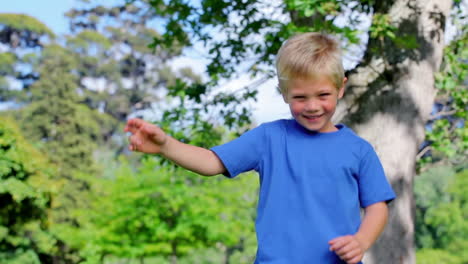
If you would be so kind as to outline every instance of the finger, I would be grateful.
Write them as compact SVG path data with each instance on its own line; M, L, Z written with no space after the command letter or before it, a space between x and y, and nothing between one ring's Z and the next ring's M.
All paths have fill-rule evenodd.
M330 242L328 242L330 246L331 244L331 246L336 244L340 241L341 241L343 237L336 237L338 238L333 238L335 239L328 241Z
M126 125L124 129L125 133L126 132L136 133L139 128L144 124L144 121L140 119L136 118L128 120Z
M158 131L158 127L154 125L150 124L145 124L141 126L141 130L145 132L148 136L152 137L156 136Z
M353 260L361 254L361 251L358 249L353 249L349 251L342 255L341 254L341 258L345 261L349 262Z
M130 145L129 143L128 148L130 151L134 151L135 149L133 145L131 143Z
M337 251L343 247L345 243L343 242L345 241L337 241L337 242L333 244L330 248L331 251Z
M349 235L345 235L343 236L337 237L333 239L328 242L330 245L333 244L335 244L341 241L350 239L352 237Z
M139 151L139 148L137 144L129 144L128 149L131 151L135 151L133 152L138 151Z
M142 120L135 118L133 119L128 120L126 125L125 130L127 133L128 131L132 132L136 129L137 129L141 126Z
M330 246L330 250L333 251L339 250L341 248L346 244L348 243L349 239L347 236L342 236L344 237L340 237L336 238L329 242Z
M336 249L335 251L338 255L343 256L347 255L348 253L353 251L355 249L353 245L351 243L347 243L345 244L340 248Z
M167 138L165 133L162 129L155 125L151 124L146 124L142 129L142 130L146 135L144 136L147 136L155 143L159 145L160 145L164 144Z
M128 139L128 149L131 151L135 150L134 149L132 141L132 136L129 136Z
M345 244L339 249L336 251L340 254L346 254L346 252L349 252L358 249L360 249L360 245L359 244L356 240L351 237L349 240L347 240Z
M133 151L137 149L137 148L141 143L137 136L133 135L132 135L128 138L129 140L129 145L131 146L131 150L133 150Z
M355 264L359 263L362 259L362 256L363 255L359 254L358 255L351 259L352 260L347 261L347 264Z
M329 242L330 246L330 251L334 251L338 248L340 247L341 243L341 239L336 239L334 240Z

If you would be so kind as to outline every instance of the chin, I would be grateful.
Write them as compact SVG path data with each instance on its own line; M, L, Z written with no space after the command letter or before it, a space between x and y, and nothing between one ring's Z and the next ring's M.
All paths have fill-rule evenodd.
M301 125L302 126L307 130L313 132L321 132L319 131L323 129L323 126L319 125L312 125L312 126L308 124L306 124L303 122L299 122Z

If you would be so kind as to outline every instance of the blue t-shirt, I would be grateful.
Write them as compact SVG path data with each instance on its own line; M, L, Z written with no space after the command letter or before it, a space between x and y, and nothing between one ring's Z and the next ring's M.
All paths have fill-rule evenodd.
M337 125L338 131L326 133L309 132L294 120L279 120L274 122L267 123L245 133L240 137L223 145L212 148L227 169L226 176L231 177L250 170L258 171L260 178L260 188L256 224L258 246L255 264L268 264L343 263L335 253L330 251L328 241L340 236L356 233L361 223L360 209L375 203L394 199L395 195L385 176L382 166L372 146L344 125Z

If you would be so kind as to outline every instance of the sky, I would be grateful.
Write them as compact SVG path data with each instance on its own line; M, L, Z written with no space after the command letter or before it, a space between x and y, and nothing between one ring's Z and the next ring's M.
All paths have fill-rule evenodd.
M80 7L80 1L74 0L0 0L0 13L21 13L35 17L43 23L58 35L60 35L68 33L68 24L64 13L73 8ZM283 102L282 97L276 92L276 84L274 80L270 80L259 86L258 89L259 93L257 102L253 102L253 118L257 123L261 123L275 120L281 118L290 118L288 106ZM199 65L205 63L195 56L191 56L189 52L183 57L177 58L172 63L174 68L191 66L199 75L204 73L199 71L204 68ZM223 85L222 89L230 89L237 90L252 82L247 76L242 76ZM121 1L103 0L98 1L93 0L93 2L111 3Z
M72 8L77 1L73 0L45 0L41 1L33 0L0 0L0 12L5 13L21 13L29 15L34 17L38 19L51 29L57 34L66 33L67 31L68 25L64 15L65 12Z

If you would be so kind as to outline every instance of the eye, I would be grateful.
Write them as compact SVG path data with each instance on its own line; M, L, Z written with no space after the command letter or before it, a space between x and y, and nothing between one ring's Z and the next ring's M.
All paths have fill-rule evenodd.
M292 97L293 99L298 100L302 100L306 98L305 96L301 95L296 95Z
M322 93L318 96L323 97L325 97L331 95L331 93Z

